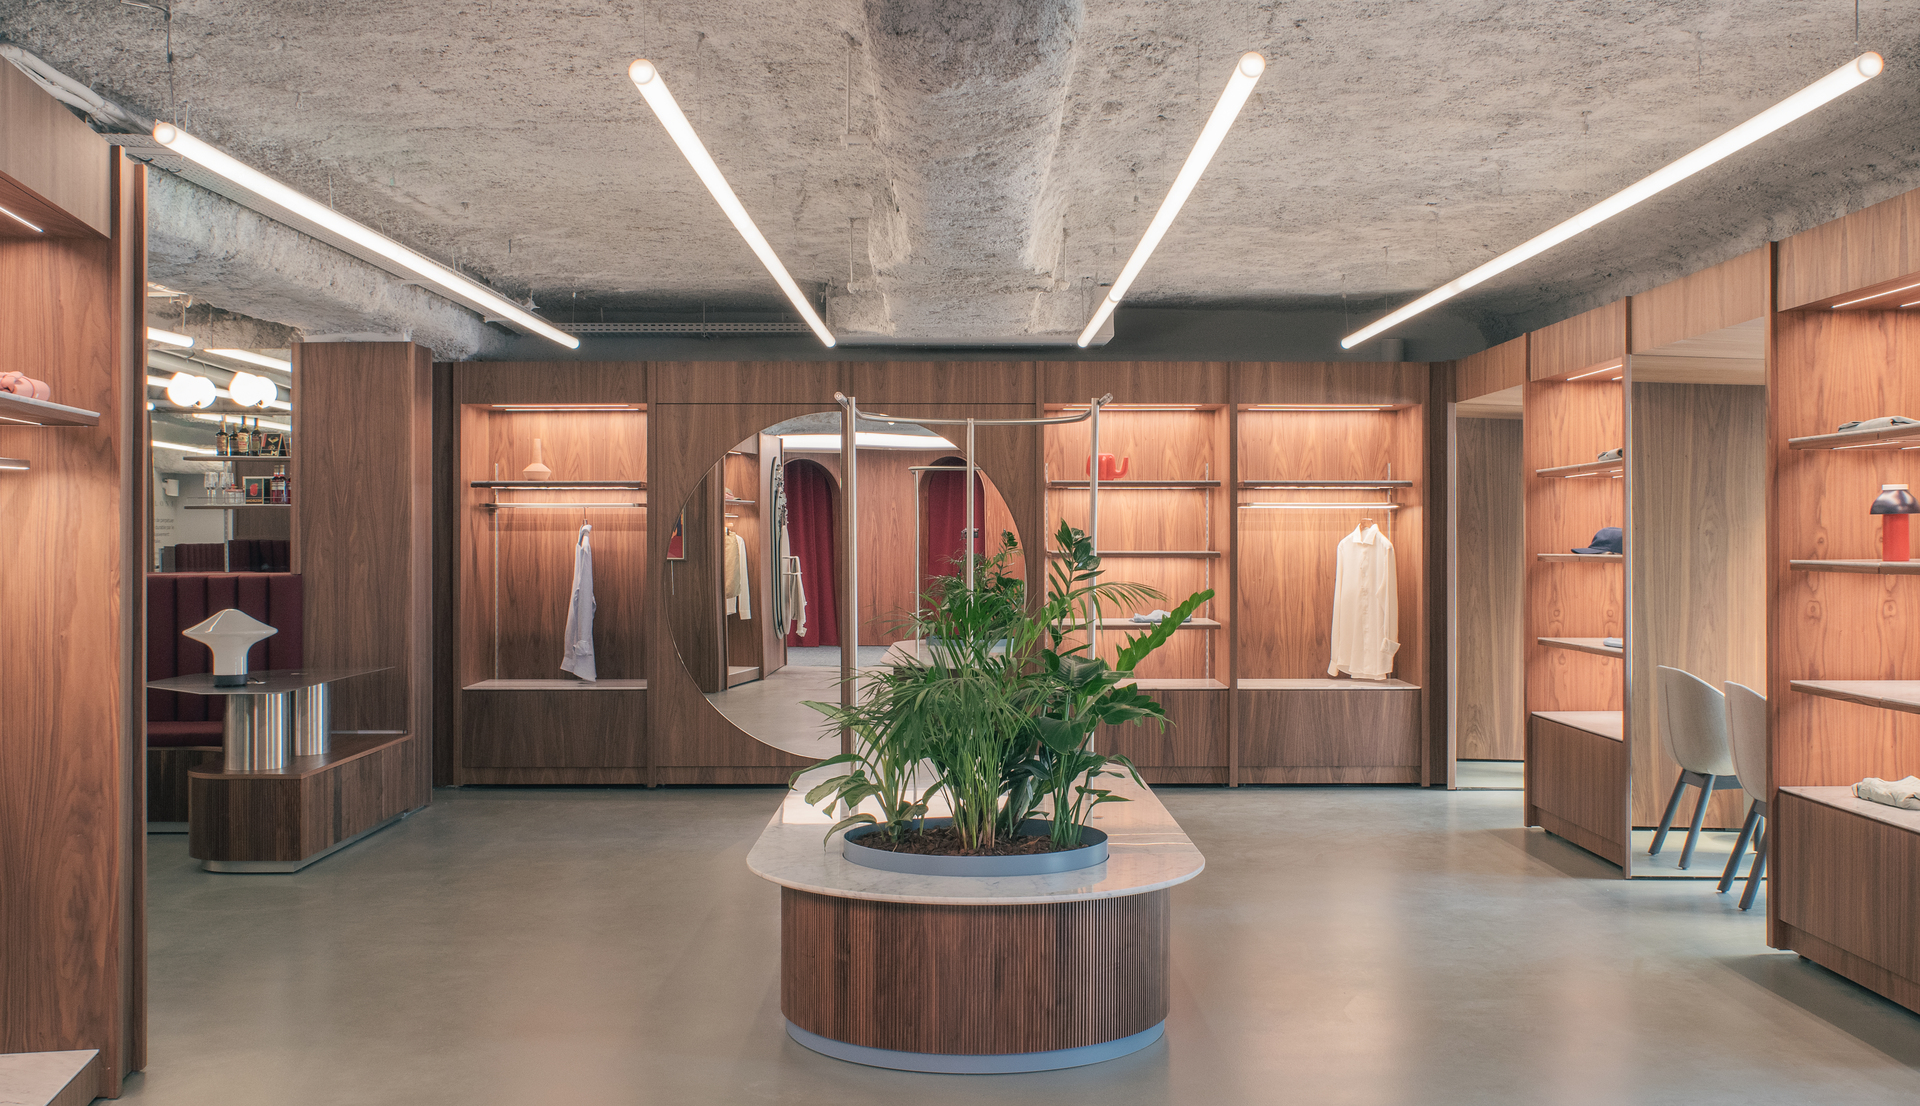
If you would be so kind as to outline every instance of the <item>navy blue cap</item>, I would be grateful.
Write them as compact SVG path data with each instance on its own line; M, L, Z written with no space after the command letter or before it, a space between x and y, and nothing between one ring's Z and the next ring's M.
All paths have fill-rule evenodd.
M1619 527L1605 527L1596 532L1589 547L1572 549L1575 554L1601 554L1605 553L1618 554L1623 552L1623 530Z

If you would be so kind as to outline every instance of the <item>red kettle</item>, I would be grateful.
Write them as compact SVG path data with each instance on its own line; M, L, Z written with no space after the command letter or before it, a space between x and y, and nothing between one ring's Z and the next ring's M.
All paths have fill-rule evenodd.
M1104 482L1120 479L1126 475L1130 466L1130 458L1122 458L1117 465L1114 455L1107 453L1100 453L1098 457L1100 474L1099 479ZM1090 476L1092 467L1092 459L1089 460L1086 467Z

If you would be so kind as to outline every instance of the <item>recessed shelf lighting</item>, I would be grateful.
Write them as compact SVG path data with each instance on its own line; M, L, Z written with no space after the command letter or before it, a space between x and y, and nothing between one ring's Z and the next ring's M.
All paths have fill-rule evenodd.
M242 362L290 374L293 366L290 361L270 357L247 350L222 348L203 350L204 353Z
M1568 382L1577 381L1608 372L1618 372L1624 369L1624 362L1615 362L1582 374L1568 378ZM1622 378L1617 376L1608 379L1617 380Z
M44 229L4 206L0 206L0 212L11 219L37 233L44 233Z
M190 336L152 327L147 327L147 339L153 342L183 348L192 348L196 340Z

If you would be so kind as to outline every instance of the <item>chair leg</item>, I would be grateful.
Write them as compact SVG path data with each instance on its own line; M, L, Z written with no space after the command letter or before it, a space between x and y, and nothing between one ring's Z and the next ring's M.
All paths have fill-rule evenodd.
M1717 886L1717 893L1726 893L1730 888L1736 876L1739 864L1751 839L1756 823L1760 817L1757 804L1751 805L1722 876Z
M1669 801L1662 816L1648 855L1653 856L1659 854L1679 807L1686 782L1686 774L1684 770L1676 783Z
M1744 911L1750 909L1760 882L1763 878L1766 867L1770 834L1770 823L1763 818L1761 835L1755 850L1755 856L1740 903L1740 909Z
M1701 832L1707 807L1713 795L1714 775L1705 775L1700 785L1700 791L1681 858L1677 867L1681 870L1687 870L1690 866L1691 859Z

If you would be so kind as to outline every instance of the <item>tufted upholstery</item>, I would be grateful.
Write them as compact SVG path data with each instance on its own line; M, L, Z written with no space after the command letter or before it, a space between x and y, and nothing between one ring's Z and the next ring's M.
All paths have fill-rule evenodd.
M248 657L250 670L299 668L303 658L303 578L290 573L172 573L149 574L147 581L147 679L209 671L212 653L203 645L182 636L181 631L224 609L235 608L281 631L254 646ZM148 690L148 746L153 747L207 746L221 744L225 698Z

